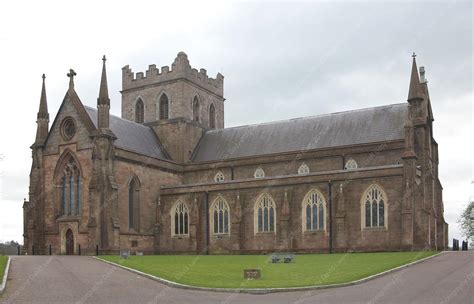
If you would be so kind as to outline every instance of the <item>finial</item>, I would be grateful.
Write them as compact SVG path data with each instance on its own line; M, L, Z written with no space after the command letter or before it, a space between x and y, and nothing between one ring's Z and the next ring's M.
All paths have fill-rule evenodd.
M72 69L70 69L69 73L66 75L70 78L69 87L70 89L74 88L74 82L73 77L77 75L75 71Z
M409 88L408 101L410 101L416 99L421 99L423 98L422 91L420 84L420 82L418 72L416 61L415 59L416 55L414 52L412 56L413 57L411 74Z
M40 105L38 113L37 118L43 118L48 119L49 117L47 105L46 91L45 84L45 78L46 78L45 74L42 74L42 87L41 92Z
M110 101L108 93L107 77L106 72L106 56L104 55L102 59L103 61L102 73L99 92L98 105L101 104L109 105L110 107Z

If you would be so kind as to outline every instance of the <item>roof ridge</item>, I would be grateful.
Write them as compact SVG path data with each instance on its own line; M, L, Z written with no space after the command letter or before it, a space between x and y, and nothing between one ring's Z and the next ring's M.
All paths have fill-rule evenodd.
M402 103L398 103L373 107L369 107L351 110L335 112L315 115L299 117L272 121L259 123L242 125L231 127L219 129L208 130L204 133L216 133L222 131L231 129L235 129L249 127L254 127L268 125L293 121L299 120L316 118L339 114L350 113L360 112L370 110L390 107L404 105L409 105L405 102L400 102Z
M129 123L131 123L137 126L143 127L149 129L151 129L151 127L138 123L135 122L127 119L125 119L116 115L110 114L108 115L111 117L113 117L119 120ZM97 109L96 108L85 105L83 106L91 110L97 111Z

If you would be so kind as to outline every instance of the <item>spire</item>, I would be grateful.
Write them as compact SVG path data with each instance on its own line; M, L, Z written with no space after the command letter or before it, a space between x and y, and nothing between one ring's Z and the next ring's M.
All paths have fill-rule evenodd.
M100 86L99 97L97 100L98 105L110 105L110 101L108 93L107 77L106 72L106 66L105 64L106 60L106 56L104 55L102 59L103 61L102 73Z
M74 88L74 82L73 77L77 75L75 71L72 69L70 69L69 73L66 75L70 78L69 85L69 90L73 90Z
M38 119L42 118L43 119L49 119L49 115L48 111L47 102L46 92L45 85L45 79L46 77L44 73L42 76L42 87L41 94L39 112L38 110L37 117Z
M43 73L42 78L42 88L40 102L39 110L37 114L37 129L35 143L32 147L39 147L43 145L46 139L48 134L49 124L49 115L47 106L47 102L45 84L45 79L46 77Z
M416 57L415 53L414 52L412 56L413 58L412 67L410 83L409 88L408 101L415 99L422 99L423 97L422 91L419 78L417 66L415 57Z
M108 93L107 79L106 72L106 68L105 64L106 60L105 54L102 59L103 63L101 79L99 92L99 96L97 100L98 118L98 129L109 129L109 121L110 101Z

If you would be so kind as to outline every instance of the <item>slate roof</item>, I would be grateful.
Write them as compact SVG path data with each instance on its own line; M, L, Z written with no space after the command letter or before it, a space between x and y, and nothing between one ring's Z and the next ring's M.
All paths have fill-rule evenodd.
M110 116L110 128L117 137L115 142L115 146L139 153L140 154L160 159L168 159L159 141L154 132L150 127L111 115ZM97 109L86 106L84 107L87 113L96 127L97 127Z
M322 148L327 148L404 139L404 126L407 115L408 103L402 103L385 106L300 118L253 125L249 125L215 130L210 130L205 133L193 155L193 162L224 160L243 157Z

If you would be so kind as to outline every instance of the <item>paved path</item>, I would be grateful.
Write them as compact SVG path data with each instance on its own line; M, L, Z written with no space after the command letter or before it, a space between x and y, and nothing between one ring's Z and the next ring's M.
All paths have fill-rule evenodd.
M171 288L154 281L88 257L50 256L15 256L12 260L8 284L5 293L0 298L1 303L338 303L474 303L474 252L453 252L443 254L430 260L376 279L362 284L347 287L303 292L292 292L261 295L238 294L195 291Z

